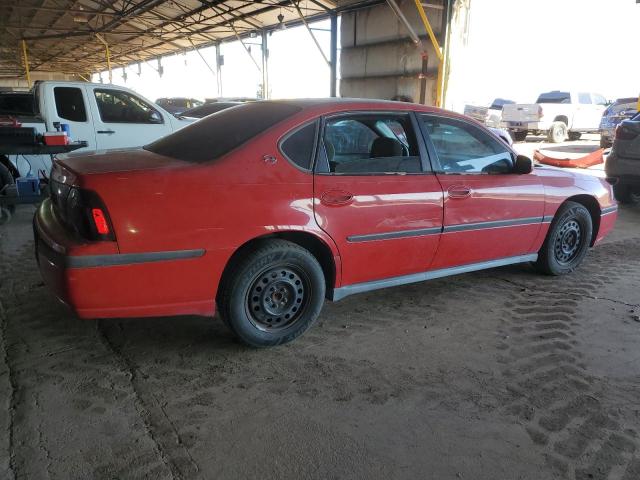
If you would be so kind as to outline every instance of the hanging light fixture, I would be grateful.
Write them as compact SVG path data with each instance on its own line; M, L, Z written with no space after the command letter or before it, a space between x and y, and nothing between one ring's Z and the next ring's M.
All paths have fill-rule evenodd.
M277 17L279 24L278 28L281 30L285 30L286 28L286 26L284 22L284 16L281 12Z

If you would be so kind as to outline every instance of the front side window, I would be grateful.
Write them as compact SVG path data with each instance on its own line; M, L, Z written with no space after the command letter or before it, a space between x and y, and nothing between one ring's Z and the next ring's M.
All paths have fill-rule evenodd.
M87 120L85 105L81 89L76 87L54 87L54 96L56 108L59 117L66 120L77 122L86 122Z
M330 173L350 175L367 174L421 173L422 169L416 138L411 125L411 117L407 114L356 114L327 120L323 137L323 144L326 155L327 169Z
M136 96L123 91L106 89L95 89L95 96L100 116L102 121L108 123L122 123L155 124L162 123L162 118L158 112L146 102Z
M510 173L513 168L513 159L509 150L497 139L475 126L456 119L423 115L422 120L425 129L435 149L441 169L444 173L460 174L465 173Z
M578 95L579 103L582 104L591 104L591 97L589 93L579 93Z
M594 94L593 97L595 104L600 105L607 105L608 102L607 101L603 96L598 94Z

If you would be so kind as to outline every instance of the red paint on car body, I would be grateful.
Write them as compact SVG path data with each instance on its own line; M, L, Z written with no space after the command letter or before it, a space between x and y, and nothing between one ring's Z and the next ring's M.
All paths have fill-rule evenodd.
M301 170L284 157L278 146L281 138L304 123L340 112L416 112L457 119L465 118L452 112L411 104L376 101L296 101L301 110L213 162L195 163L171 158L140 149L67 156L57 161L58 168L66 170L69 184L96 193L105 205L116 241L87 241L72 234L60 220L51 201L43 202L34 219L40 271L55 295L85 318L156 316L186 314L213 315L220 280L233 254L252 240L277 235L300 235L312 238L328 252L333 274L327 281L334 288L420 272L533 253L540 249L555 211L569 198L580 198L593 205L596 244L614 227L616 211L601 216L601 211L615 207L610 188L603 180L547 167L537 168L530 174L448 175L438 171L412 175L325 175ZM92 265L86 260L117 259L115 264ZM483 222L487 228L468 230L457 228ZM191 252L187 257L175 259L171 252ZM429 234L412 235L413 230Z

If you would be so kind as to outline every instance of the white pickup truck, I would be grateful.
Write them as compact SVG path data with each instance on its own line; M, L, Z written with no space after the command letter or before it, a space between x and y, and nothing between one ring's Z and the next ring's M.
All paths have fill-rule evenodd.
M607 104L606 100L602 95L585 92L574 92L552 91L553 92L542 93L534 104L509 104L504 106L502 113L502 126L508 130L517 141L524 141L528 133L537 135L546 134L549 141L555 143L563 142L567 139L572 140L578 140L582 133L597 132L599 127L600 121Z
M129 89L114 85L79 82L43 81L36 83L30 92L33 98L31 111L28 115L23 107L18 113L0 109L0 116L7 115L14 117L25 127L34 127L38 133L56 130L56 124L67 124L69 128L69 136L72 141L86 141L88 145L84 150L100 150L143 146L192 122L177 118L162 108ZM18 171L22 176L30 172L35 176L42 169L48 174L51 167L50 157L45 155L19 155L3 156L0 145L0 164L4 163L15 177ZM24 106L24 97L20 103Z

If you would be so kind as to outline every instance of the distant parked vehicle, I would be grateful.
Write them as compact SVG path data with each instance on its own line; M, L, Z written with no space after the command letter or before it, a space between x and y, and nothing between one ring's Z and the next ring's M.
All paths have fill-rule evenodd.
M178 115L182 113L186 110L199 106L205 103L197 99L189 98L175 97L173 98L160 98L156 100L157 104L169 112L175 115Z
M582 92L553 91L540 94L535 104L508 104L504 106L502 115L503 126L509 130L516 141L524 141L529 133L536 135L546 134L551 143L560 143L568 139L573 141L579 139L582 133L597 132L599 127L601 118L607 104L606 98L596 93Z
M638 114L632 119L622 121L616 128L613 146L605 165L605 170L608 176L618 179L614 187L614 193L617 199L621 203L636 203L640 202L640 114Z
M638 97L630 97L628 98L622 98L617 100L613 103L605 110L601 119L599 131L601 137L600 144L601 148L607 148L612 146L615 134L616 127L624 120L630 119L635 116L638 111Z
M162 108L129 89L121 86L82 82L56 81L38 81L28 93L0 93L0 116L10 116L24 127L32 127L37 134L54 131L63 124L69 125L71 139L75 141L87 141L86 150L106 150L141 146L169 134L190 123L185 120L180 120ZM41 170L48 172L51 168L51 159L49 155L16 155L4 156L0 149L0 162L11 171L13 178L30 172L36 174Z
M469 105L465 105L464 114L484 124L489 127L498 128L500 127L502 120L502 113L504 105L509 104L514 104L514 101L500 98L496 98L489 107L484 107Z
M186 119L199 119L226 109L243 104L240 102L216 102L214 103L206 103L200 106L185 111L179 116Z

